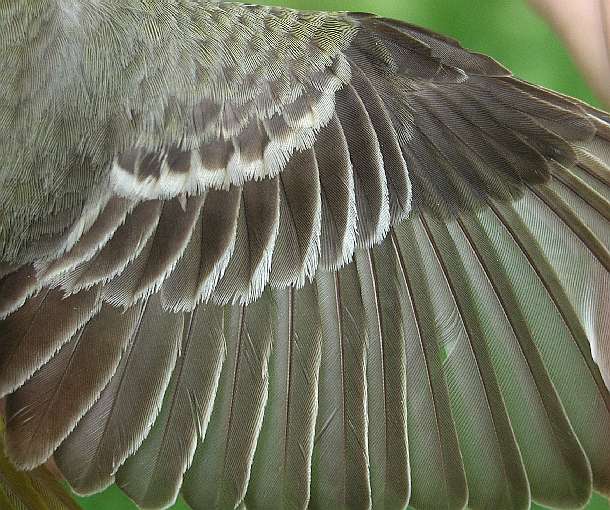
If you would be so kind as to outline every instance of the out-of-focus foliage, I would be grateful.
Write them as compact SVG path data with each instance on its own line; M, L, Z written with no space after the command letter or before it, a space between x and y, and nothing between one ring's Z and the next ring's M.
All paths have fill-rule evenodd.
M259 0L258 3L288 6L301 9L345 10L367 12L405 20L443 33L459 40L465 47L489 54L501 62L522 78L599 106L558 39L544 22L533 13L523 0L295 0ZM79 500L85 510L134 510L135 508L119 490L114 487L99 495ZM587 510L609 510L610 506L602 497L595 496ZM178 504L171 510L187 510L186 505Z

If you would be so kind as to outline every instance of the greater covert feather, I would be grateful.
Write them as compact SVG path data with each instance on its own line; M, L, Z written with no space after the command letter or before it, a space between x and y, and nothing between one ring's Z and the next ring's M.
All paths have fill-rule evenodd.
M115 483L142 508L166 508L181 494L192 509L272 509L528 509L532 501L559 508L584 506L593 490L610 495L610 116L581 102L522 81L489 57L465 50L456 41L409 24L366 14L312 12L206 0L1 0L0 17L0 397L6 397L6 453L16 468L29 471L52 459L75 492L91 494ZM0 503L30 508L12 495L0 472Z

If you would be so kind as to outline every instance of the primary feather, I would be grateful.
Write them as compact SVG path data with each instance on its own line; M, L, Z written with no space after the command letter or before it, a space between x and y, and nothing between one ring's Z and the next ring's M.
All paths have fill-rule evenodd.
M141 508L166 508L181 494L194 509L393 509L528 508L533 500L551 507L582 507L594 490L610 496L610 135L609 116L582 103L522 82L491 58L464 50L456 41L404 23L364 14L308 12L213 1L9 0L0 4L0 245L0 395L6 396L6 452L19 468L34 468L52 457L76 491L89 494L116 482Z

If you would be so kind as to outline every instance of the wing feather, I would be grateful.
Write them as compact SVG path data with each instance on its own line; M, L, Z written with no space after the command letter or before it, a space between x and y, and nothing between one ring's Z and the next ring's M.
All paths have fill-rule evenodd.
M412 491L409 504L416 509L463 508L468 500L468 487L455 424L453 419L443 362L447 351L445 345L448 339L443 337L443 328L437 326L439 315L435 313L432 301L433 286L428 285L421 250L403 240L410 239L399 228L392 232L387 244L395 259L394 267L397 275L397 288L405 338L405 353L407 361L407 424Z
M138 300L149 295L158 288L172 271L174 266L183 253L190 239L206 195L186 198L183 206L177 198L165 202L157 225L155 230L138 256L130 262L120 275L112 279L104 289L104 299L115 306L128 307Z
M126 220L116 231L108 243L92 258L69 272L59 276L58 281L67 292L77 292L84 288L88 288L100 282L106 283L121 273L132 260L136 259L145 247L149 239L156 230L164 202L155 200L141 203L127 216Z
M594 488L603 492L608 491L608 447L598 441L600 431L607 427L610 395L592 355L591 342L605 343L608 330L605 325L607 301L608 274L601 270L588 250L564 224L558 223L558 218L533 195L528 197L528 207L511 208L507 206L498 207L495 211L521 251L519 259L511 261L511 266L527 273L520 275L513 269L512 278L529 278L529 286L524 284L519 289L519 302L527 302L533 292L537 292L536 308L520 307L537 337L537 346L574 429L587 455L593 471ZM579 406L585 393L596 418L590 421ZM560 376L566 370L578 375L578 388ZM586 269L575 274L572 259L576 255ZM598 295L591 306L584 306L583 295ZM571 360L569 370L557 353L558 344L565 360ZM549 228L561 234L549 236ZM505 243L503 250L513 249L509 243ZM573 266L566 274L567 265ZM577 399L575 391L582 396Z
M239 216L234 250L223 277L219 281L214 291L213 297L214 301L222 304L230 302L248 302L260 296L267 284L269 279L273 252L279 229L280 199L278 177L269 180L250 182L245 185L242 192L242 201Z
M186 318L179 356L166 392L161 410L151 431L138 450L117 472L117 485L123 489L128 496L144 508L163 508L173 505L181 488L184 474L191 464L197 445L205 436L217 390L221 371L226 353L226 346L223 330L224 314L222 308L211 304L197 306Z
M445 353L443 367L448 382L449 394L469 489L469 506L473 508L499 507L516 508L529 508L530 502L529 486L519 451L491 363L487 348L482 342L480 326L476 320L476 309L467 301L469 289L463 287L464 283L459 281L463 274L447 264L459 263L454 254L446 253L453 248L450 241L445 237L441 226L432 224L429 218L423 218L410 224L411 232L406 228L402 231L409 236L402 242L416 244L422 251L424 266L431 290L430 297L435 311L437 326L441 328L440 334L444 339Z
M371 504L371 491L368 468L369 460L367 431L366 374L365 350L366 344L364 310L354 263L335 273L320 273L316 280L323 338L319 388L319 405L312 461L311 504L314 508L369 508Z
M137 324L139 308L134 307L124 312L104 304L99 313L89 321L44 365L22 386L7 398L7 450L15 463L29 470L46 461L61 443L76 426L85 413L92 407L115 372L118 365Z
M483 230L480 220L475 217L468 217L451 228L451 234L458 244L469 280L476 286L475 296L479 299L478 308L483 318L482 323L487 330L485 338L499 340L487 342L492 361L523 459L534 500L549 507L568 503L574 506L582 506L590 498L591 484L590 467L587 459L569 421L536 345L538 339L529 327L513 287L521 282L511 277L510 268L503 266L494 246ZM504 228L496 219L495 228ZM531 308L536 308L536 303L530 303Z
M223 367L214 406L205 437L196 450L192 465L186 474L183 489L185 499L193 509L224 508L235 508L243 502L249 481L252 463L268 394L268 364L271 347L271 297L268 291L258 300L249 306L235 305L225 307L225 330L227 358Z
M55 354L101 307L100 286L66 297L57 289L43 289L16 312L0 323L0 396L4 396L18 388L37 370L52 358Z
M224 273L234 251L241 200L241 188L234 188L227 191L209 191L192 236L183 256L178 262L174 270L163 283L161 294L164 307L174 309L191 309L199 302L208 300L213 290Z
M62 473L74 489L83 494L98 492L113 483L116 472L130 454L136 450L148 434L161 406L162 399L175 363L183 326L183 315L163 311L158 295L154 295L138 306L139 314L135 330L115 372L98 399L55 453L55 459Z
M352 63L354 68L351 83L363 103L374 129L375 134L378 140L383 160L383 171L386 177L388 189L389 209L392 226L406 217L411 209L412 192L408 169L400 147L398 136L387 108L373 84L362 70Z
M320 245L320 263L323 268L330 269L337 269L351 258L356 244L356 224L357 218L353 171L348 148L339 120L335 115L331 120L328 125L320 131L315 148L315 152L320 179L322 210L322 221Z
M337 114L346 140L353 171L357 218L356 229L356 243L358 247L369 247L377 243L385 237L390 225L390 218L388 190L383 158L379 142L370 118L362 101L350 83L337 92Z
M275 292L276 308L273 332L273 349L270 361L270 382L268 402L254 460L246 501L247 508L262 509L278 506L288 509L306 509L310 499L311 463L318 403L318 386L321 357L321 330L315 285L309 283L299 290L289 289Z
M280 176L280 222L276 245L273 253L270 282L275 287L284 287L292 285L302 286L305 281L313 279L320 255L320 240L322 216L320 188L320 181L317 163L312 149L294 155Z
M359 278L366 320L367 346L366 376L369 455L372 504L374 508L401 509L406 507L410 497L411 487L407 432L407 369L401 310L396 305L399 298L397 286L396 273L391 271L395 260L387 245L373 252L360 250L355 257Z

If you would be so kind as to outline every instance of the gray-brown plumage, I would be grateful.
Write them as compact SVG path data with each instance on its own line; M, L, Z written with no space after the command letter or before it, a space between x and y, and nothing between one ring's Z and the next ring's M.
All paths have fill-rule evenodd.
M528 508L532 500L551 507L581 507L595 490L610 496L610 141L610 117L578 101L522 82L489 57L466 51L453 40L401 22L361 14L312 12L212 1L10 0L0 4L0 259L0 396L6 396L6 451L17 467L30 469L53 457L67 481L79 493L96 492L115 482L142 508L166 508L181 494L193 509L393 509Z

